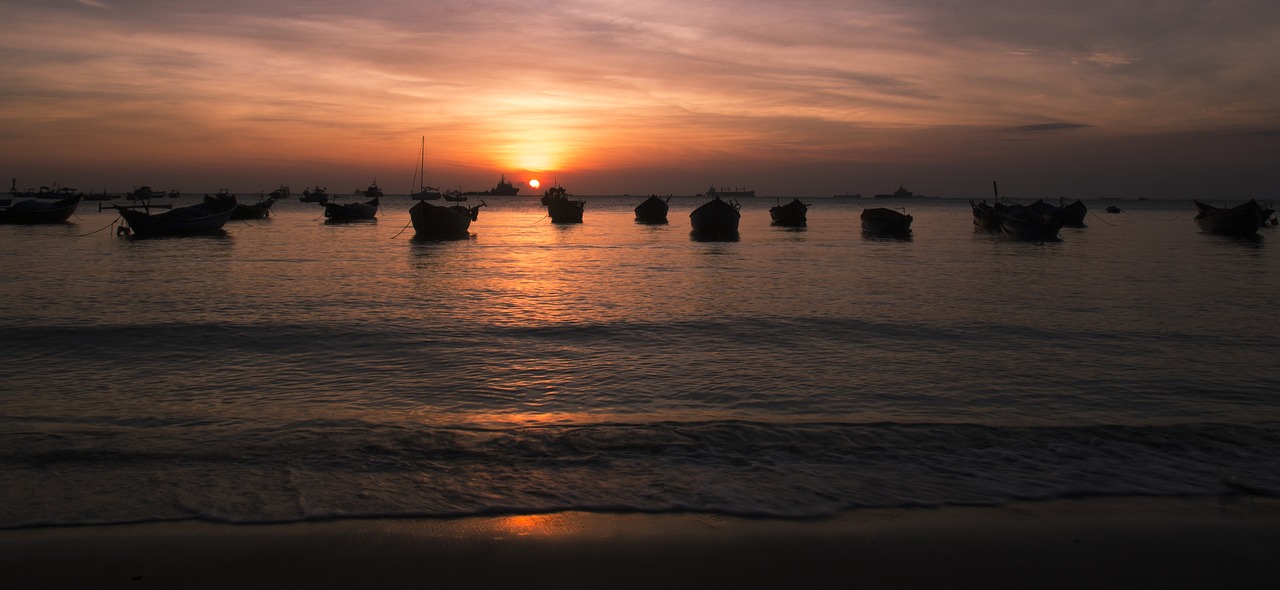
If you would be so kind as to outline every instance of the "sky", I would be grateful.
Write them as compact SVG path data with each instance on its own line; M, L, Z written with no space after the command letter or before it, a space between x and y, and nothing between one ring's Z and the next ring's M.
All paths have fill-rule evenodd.
M409 193L424 140L427 185L468 190L490 189L502 175L515 182L559 183L576 195L699 194L711 186L752 188L761 196L814 196L890 193L900 185L929 196L990 196L997 180L1002 195L1016 197L1274 198L1280 191L1280 3L1273 0L699 0L462 0L456 1L0 0L0 168L20 189L57 184L87 191L124 192L142 184L165 190L254 192L322 185L339 195L376 182L388 193Z

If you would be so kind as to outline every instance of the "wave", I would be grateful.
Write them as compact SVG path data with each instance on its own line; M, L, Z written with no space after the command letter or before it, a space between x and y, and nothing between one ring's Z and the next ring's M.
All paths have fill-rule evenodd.
M1229 483L1247 481L1253 493L1280 494L1280 425L1187 424L1156 426L1007 427L937 423L780 423L741 421L607 423L490 429L314 419L278 424L160 424L51 430L47 423L7 424L4 446L15 450L0 462L0 481L5 481L0 527L99 524L194 518L235 523L284 522L332 518L439 517L576 510L643 513L696 512L775 518L817 518L856 508L1002 504L1013 501L1102 496L1202 496L1235 492Z

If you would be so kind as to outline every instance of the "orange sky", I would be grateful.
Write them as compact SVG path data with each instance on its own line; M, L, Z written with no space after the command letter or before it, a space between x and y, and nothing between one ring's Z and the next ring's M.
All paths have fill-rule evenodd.
M887 1L712 2L420 2L372 0L356 7L344 2L185 2L82 0L0 2L5 34L0 37L0 93L4 171L23 188L56 183L88 190L124 191L140 184L195 192L229 188L240 193L320 184L340 193L377 181L390 193L409 191L421 137L426 136L428 182L447 188L485 189L505 173L512 181L554 177L576 194L697 193L711 184L749 186L768 196L890 192L900 182L925 195L985 195L996 178L1011 193L1032 196L1274 196L1280 187L1275 161L1280 149L1280 4L1266 0L1230 2Z

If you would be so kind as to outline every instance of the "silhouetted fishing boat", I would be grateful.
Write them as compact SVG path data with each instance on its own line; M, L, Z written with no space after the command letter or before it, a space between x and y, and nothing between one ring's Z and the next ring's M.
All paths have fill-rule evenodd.
M261 198L257 203L249 204L237 203L230 218L233 220L260 219L269 217L271 208L279 198L275 196ZM215 201L230 196L224 192L220 192L218 196L214 197L207 195L204 197L206 205L213 205Z
M128 200L141 201L145 201L154 198L159 198L163 195L159 192L154 190L149 186L143 185L133 189L133 190L125 194Z
M361 195L368 199L373 199L383 197L383 191L377 184L375 179L367 188L363 190L358 189L354 192L358 195Z
M323 203L325 210L324 216L331 222L339 222L377 219L376 215L379 207L379 198L375 197L365 202L339 204L330 202Z
M547 189L541 199L541 203L546 206L552 223L581 223L583 219L583 213L585 206L585 201L579 200L570 200L566 189L559 186L554 186Z
M1261 225L1263 218L1263 209L1256 200L1251 200L1231 208L1220 208L1194 200L1198 213L1193 220L1203 232L1224 235L1250 235L1255 234Z
M75 211L83 198L79 194L52 202L40 201L32 199L13 202L5 208L0 210L0 223L9 224L49 224L66 222Z
M651 224L664 224L668 222L667 216L669 209L669 204L670 197L661 198L654 195L652 195L634 208L635 218L636 222Z
M737 235L740 219L740 203L722 200L719 195L713 196L711 200L695 209L690 214L691 225L694 234L701 237L716 238L732 238Z
M507 196L516 196L520 189L510 182L506 181L505 175L501 175L499 183L492 189L485 191L468 191L460 194L465 195L484 195Z
M329 198L325 188L317 186L313 188L305 188L302 195L299 199L300 202L310 202L323 203L327 202Z
M459 205L443 206L421 201L409 209L412 224L417 237L432 239L453 239L467 236L470 224L478 218L479 208L485 206L484 202L473 207L468 207Z
M997 208L999 204L993 206L984 200L980 202L976 202L970 198L969 202L971 206L973 215L973 223L976 228L987 231L1000 231L1001 227L1000 216Z
M1015 239L1039 242L1056 240L1062 224L1055 220L1052 214L1046 213L1043 209L1032 206L1020 205L1007 205L1000 208L1001 229L1005 235Z
M772 224L777 226L792 227L803 227L807 225L807 209L809 205L804 203L799 198L794 198L791 202L785 205L778 205L770 208L770 212Z
M860 216L863 231L871 234L901 235L910 233L910 226L913 220L912 216L901 211L885 208L865 208Z
M1105 208L1105 212L1114 214L1117 213L1121 213L1122 211L1118 206L1110 205Z
M237 204L234 196L212 197L197 205L172 209L160 214L150 214L149 209L144 206L129 206L113 205L132 231L140 237L155 236L190 235L215 232L221 229L230 218Z
M1055 220L1063 226L1076 227L1083 227L1086 216L1088 211L1087 207L1081 200L1077 199L1072 203L1051 209Z

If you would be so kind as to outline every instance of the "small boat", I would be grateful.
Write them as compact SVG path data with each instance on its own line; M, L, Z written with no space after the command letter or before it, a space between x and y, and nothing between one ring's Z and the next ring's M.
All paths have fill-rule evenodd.
M152 198L158 198L163 195L159 192L154 190L150 187L146 185L142 185L125 194L127 199L135 201L144 201L149 200Z
M415 191L411 187L410 198L417 200L439 200L443 196L439 188L427 186L425 186L425 136L421 138L420 156L420 160L416 169L413 183L419 185Z
M469 225L478 219L479 208L485 206L484 202L473 207L468 207L459 205L443 206L421 201L409 209L412 224L417 237L431 239L454 239L468 236Z
M913 220L912 216L901 211L881 207L881 208L865 208L860 217L863 231L867 233L887 235L903 235L911 233L910 226Z
M444 194L444 200L452 202L465 202L469 198L458 191L450 191Z
M661 198L654 195L652 195L634 208L635 220L640 223L653 224L663 224L668 223L667 216L669 209L669 204L670 197Z
M1043 209L1032 206L1018 205L1008 205L1000 208L1001 228L1005 235L1015 239L1028 241L1041 242L1057 240L1061 224L1049 213L1044 212Z
M356 189L355 194L363 196L368 199L373 199L383 197L383 191L376 183L376 178L365 190Z
M324 216L331 222L340 222L376 219L376 215L379 207L379 198L375 197L365 202L349 203L340 204L328 202L322 203L325 209Z
M281 185L280 187L276 189L269 193L269 197L273 198L277 200L282 199L287 199L291 196L291 192L288 186Z
M317 186L313 188L305 188L303 192L303 196L299 198L299 202L312 202L323 203L327 202L329 198L325 188Z
M582 223L585 201L568 199L569 195L565 189L559 186L554 186L547 189L541 199L541 203L546 206L552 222L561 224L574 223Z
M1231 208L1220 208L1194 200L1198 212L1194 219L1201 231L1214 234L1243 236L1256 234L1263 221L1263 209L1256 200L1251 200Z
M1072 203L1063 206L1060 199L1060 206L1052 209L1053 216L1057 222L1064 226L1073 227L1083 227L1087 212L1087 207L1081 200L1077 199Z
M731 202L723 200L718 196L713 196L711 200L695 209L690 214L691 225L694 234L699 237L718 239L731 239L737 236L740 219L740 204L735 201Z
M53 202L30 200L24 200L13 203L4 209L0 209L0 223L7 224L50 224L66 222L76 210L83 198L79 194Z
M970 198L969 202L971 206L973 214L973 224L978 229L986 231L1000 231L1001 227L999 210L1000 204L994 205L989 204L984 200L980 202L976 202Z
M770 208L770 213L772 221L772 225L788 227L805 227L807 224L807 209L809 205L804 203L799 198L794 198L791 202L785 205L780 204Z
M1105 208L1105 212L1114 214L1123 212L1118 206L1110 205Z
M270 217L270 212L271 208L278 199L273 191L273 196L265 197L261 197L257 203L251 204L245 204L237 203L230 218L232 220L261 219ZM206 194L204 198L206 204L210 205L217 200L229 197L230 195L223 191L219 191L218 196L212 197Z
M212 197L197 205L172 209L161 214L150 214L149 209L144 206L129 206L113 205L134 233L140 237L207 234L219 231L230 218L237 204L234 195L224 197Z

